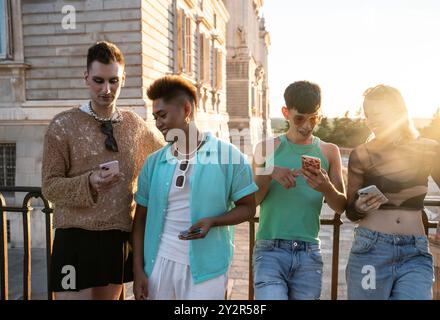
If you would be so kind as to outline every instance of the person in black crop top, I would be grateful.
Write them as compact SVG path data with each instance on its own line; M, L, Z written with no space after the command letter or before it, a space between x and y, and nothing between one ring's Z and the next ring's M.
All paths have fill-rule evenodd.
M347 205L346 214L349 219L360 224L355 230L355 239L351 250L346 272L349 299L432 299L432 257L429 252L422 219L423 202L428 190L428 177L432 177L436 184L440 186L440 145L436 141L419 137L409 117L403 98L397 89L383 85L379 85L366 91L363 107L368 126L375 136L370 141L355 148L350 155L348 167ZM379 196L359 196L357 190L374 184L389 199L384 205Z

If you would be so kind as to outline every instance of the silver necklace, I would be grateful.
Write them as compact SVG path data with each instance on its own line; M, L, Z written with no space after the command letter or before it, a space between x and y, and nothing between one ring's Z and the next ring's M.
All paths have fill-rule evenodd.
M123 117L121 113L118 108L114 108L116 109L116 116L112 115L108 118L100 117L95 113L91 105L91 102L89 102L89 111L96 121L101 122L106 122L110 121L113 123L121 122L123 119Z
M187 154L185 153L180 152L177 147L177 145L174 146L175 150L178 154L179 155L183 156L187 157L185 156L190 156L196 152L197 152L204 142L204 138L205 138L203 134L202 137L199 143L196 148L197 149L195 149L191 152Z

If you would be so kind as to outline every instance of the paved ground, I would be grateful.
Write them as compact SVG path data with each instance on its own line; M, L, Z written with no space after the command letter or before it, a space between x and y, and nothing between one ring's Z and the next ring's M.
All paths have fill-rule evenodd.
M228 295L228 299L239 300L248 300L249 268L248 264L249 258L249 233L248 224L244 223L236 227L235 240L235 252L234 259L229 274ZM338 292L338 299L346 299L345 268L349 251L351 246L354 225L343 217L344 224L341 226L340 245ZM46 299L46 266L45 249L32 249L32 299ZM19 248L9 249L9 299L22 299L22 276L23 268L22 263L23 250ZM322 226L320 236L324 261L324 271L323 280L322 299L330 299L331 274L332 237L333 231L332 226ZM322 217L329 218L334 217L332 212L327 206L323 206ZM437 220L440 212L440 208L429 208L433 211L428 217ZM126 299L133 299L132 288L132 284L127 284ZM438 189L433 186L430 181L430 195L439 195Z

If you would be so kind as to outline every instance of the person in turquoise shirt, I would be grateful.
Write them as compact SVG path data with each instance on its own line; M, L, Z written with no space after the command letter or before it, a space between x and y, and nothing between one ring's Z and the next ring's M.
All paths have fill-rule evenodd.
M233 145L218 139L210 133L201 133L195 124L193 114L197 104L197 97L195 87L180 76L166 76L155 81L148 89L147 95L153 102L153 115L156 121L156 125L169 143L146 159L138 180L138 189L135 195L136 207L133 229L134 283L133 291L136 299L224 299L227 282L227 274L233 255L233 226L253 218L256 210L255 193L258 188L253 181L252 170L244 155Z
M307 81L299 81L287 86L284 95L286 105L281 109L290 126L286 134L263 141L256 146L253 165L254 165L255 180L259 188L256 197L257 204L260 204L260 220L253 255L254 284L256 299L272 299L276 300L299 299L319 299L321 293L323 264L318 235L320 227L320 214L324 197L329 207L341 214L345 210L346 199L342 174L342 167L339 149L336 145L322 141L312 134L321 117L321 92L319 86ZM302 167L302 156L309 156L319 158L320 168Z

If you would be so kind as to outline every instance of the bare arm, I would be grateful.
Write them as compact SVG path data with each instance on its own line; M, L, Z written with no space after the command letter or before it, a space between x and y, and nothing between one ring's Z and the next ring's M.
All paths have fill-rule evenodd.
M134 283L133 290L136 300L145 300L148 296L148 281L144 271L144 240L145 230L147 215L147 208L137 204L134 219L132 234L133 242L133 263Z
M142 206L138 204L136 208L133 225L132 235L133 237L133 263L134 271L144 270L144 239L146 222L147 214L147 208Z
M255 197L253 193L249 195L244 197L240 199L235 202L235 207L226 214L219 216L213 218L213 226L221 226L236 225L246 221L248 221L254 217L256 213Z
M342 163L339 148L335 145L330 145L329 151L330 157L330 166L328 175L330 180L330 187L324 194L327 204L335 211L340 214L344 212L346 207L347 199L345 192L345 188L343 180L342 171Z
M348 172L347 195L347 202L346 215L348 219L355 222L365 217L366 213L358 211L356 207L356 202L358 198L357 194L357 190L361 188L363 184L364 176L363 178L364 172L359 157L357 154L356 150L353 150L350 155L348 165Z
M187 240L193 240L201 238L204 238L212 227L235 225L239 224L243 222L248 221L254 217L256 212L255 198L254 194L251 194L235 201L235 208L234 208L225 214L214 217L205 218L198 221L198 222L191 226L190 232L196 229L201 228L201 232L189 236L184 239Z
M269 189L272 178L270 174L262 174L267 172L265 172L265 168L266 156L266 145L264 141L262 141L256 145L256 146L252 163L254 180L257 185L259 189L255 194L256 204L259 205L265 197Z

